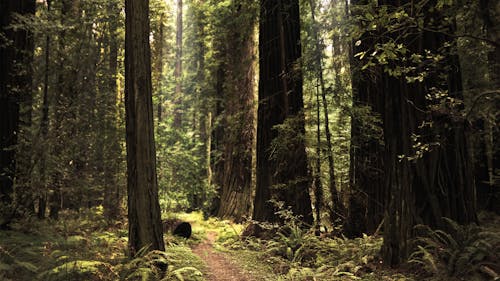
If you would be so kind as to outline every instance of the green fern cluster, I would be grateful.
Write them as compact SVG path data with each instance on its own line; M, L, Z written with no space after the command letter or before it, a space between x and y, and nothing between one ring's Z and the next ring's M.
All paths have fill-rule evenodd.
M32 274L38 271L38 266L33 262L31 257L36 257L36 255L31 248L15 248L11 250L7 250L0 245L0 280L7 280L5 281L14 280L15 275L18 277Z
M301 263L313 261L315 258L316 249L319 242L316 236L315 236L295 223L290 226L282 228L281 230L277 232L276 237L272 240L268 241L266 247L266 252L270 255L282 257L291 262L296 262Z
M416 250L410 255L409 262L422 267L427 271L435 275L445 272L449 276L468 278L480 278L486 273L485 278L498 278L498 273L500 269L499 255L500 251L500 233L483 228L476 225L461 225L450 219L443 219L446 223L448 231L438 230L434 230L425 225L420 225L416 226L416 231L423 234L415 240Z

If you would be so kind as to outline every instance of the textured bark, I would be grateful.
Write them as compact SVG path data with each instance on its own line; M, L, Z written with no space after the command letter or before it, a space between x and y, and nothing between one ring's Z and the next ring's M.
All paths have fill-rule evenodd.
M252 9L251 4L240 4L233 10L235 23L244 22L244 26L231 26L227 39L226 50L227 56L225 84L223 88L225 101L224 120L225 127L223 155L224 161L220 206L218 216L224 218L230 218L240 222L250 214L252 189L252 151L254 135L254 104L255 100L254 89L254 35L255 13Z
M224 143L225 127L223 122L216 122L217 119L220 119L223 113L223 105L222 103L224 96L223 86L225 82L225 57L223 56L219 58L220 62L218 66L217 65L216 80L214 102L214 107L212 110L214 111L213 118L211 118L212 123L209 125L212 127L211 140L211 150L215 157L210 157L211 170L213 174L211 181L217 188L217 194L212 203L210 213L215 216L218 215L221 202L222 192L222 187L224 180L223 176L224 174L224 158L221 156L224 149Z
M309 189L311 182L308 167L304 141L304 124L302 86L302 78L299 60L301 56L299 8L298 0L283 0L279 1L261 0L259 45L260 65L259 98L257 141L257 185L253 216L255 220L268 221L279 221L279 217L275 216L276 207L269 200L281 201L296 215L302 216L303 221L312 225L312 213ZM276 125L281 125L285 123L294 134L279 135Z
M385 262L390 265L396 265L405 261L410 251L409 240L414 237L413 226L417 223L423 223L435 228L445 229L444 216L463 224L477 222L475 200L475 193L465 135L465 122L459 117L461 108L446 104L441 106L439 100L425 100L432 88L446 90L451 98L463 101L460 67L457 56L452 53L450 49L442 48L445 43L452 41L444 32L420 31L406 35L405 41L407 48L416 53L423 54L426 50L446 52L445 57L440 63L429 68L428 75L422 83L409 83L403 78L390 77L384 73L383 80L385 99L384 136L385 140L385 171L386 201L384 231L384 244L382 248L382 255ZM449 35L454 33L454 24L446 21L442 12L435 10L425 14L424 25L430 26L431 21L441 23ZM422 156L413 160L407 158L417 152L414 146L413 135L422 136L422 140L430 144L438 143ZM433 122L433 127L421 127L422 122ZM434 7L435 3L427 3L424 8ZM439 78L444 72L445 78Z
M126 20L125 59L125 89L126 123L127 161L127 171L129 235L129 244L131 256L146 246L148 250L164 250L164 244L161 225L160 210L158 199L158 188L156 175L155 150L153 127L152 84L151 79L151 64L149 38L150 31L149 22L149 1L137 0L126 0L125 4Z
M481 208L500 214L500 192L498 188L498 180L500 177L498 170L500 163L500 149L495 145L500 137L500 130L497 125L500 123L500 115L498 111L492 113L486 112L481 112L480 126L484 133L482 134L478 151L474 151L476 157L475 174L477 187L478 203ZM493 42L500 42L500 2L489 0L479 0L479 6L483 22L483 30L485 31L487 39ZM488 90L494 90L500 88L500 46L498 45L490 45L487 55L488 69ZM493 111L499 107L499 101L497 97L491 106Z
M445 90L450 98L463 101L460 67L457 56L446 45L454 39L446 34L454 34L454 23L445 18L444 12L434 8L436 1L429 1L423 7L424 26L431 29L421 30L414 26L381 36L374 31L367 32L362 36L358 51L373 52L370 48L378 43L385 43L389 40L397 40L407 48L409 53L423 54L427 51L444 56L442 60L435 62L423 62L418 71L426 71L425 79L411 83L403 76L390 75L383 69L393 67L402 61L395 60L386 65L371 67L361 71L354 67L353 81L356 104L367 103L375 112L382 113L384 146L378 144L374 139L364 143L359 140L361 124L354 119L351 127L353 131L351 157L352 162L351 169L351 178L360 190L366 190L367 200L380 197L380 193L384 194L382 201L384 208L384 243L381 250L384 263L393 266L403 263L411 250L411 241L415 234L412 228L419 223L446 230L443 216L463 224L476 222L475 190L472 178L470 160L468 156L465 134L466 121L462 119L462 107L437 99L427 99L434 89ZM368 177L372 182L361 182L363 174L363 162L371 166L383 168L383 172L377 172ZM391 1L378 1L378 5L389 5L388 10L412 8L413 1L399 1L395 7ZM427 152L416 145L418 142L431 145ZM375 195L370 195L368 186L376 185ZM437 25L443 33L430 31ZM372 153L365 154L363 147ZM430 122L433 126L421 126ZM421 137L416 142L414 136ZM368 206L368 202L360 202L364 205Z
M35 0L29 0L15 1L9 0L0 2L0 34L8 41L0 43L0 57L1 61L0 66L0 228L9 223L11 218L14 213L11 205L13 202L13 190L14 179L18 176L16 173L16 158L15 147L18 143L19 128L21 115L20 111L21 105L27 101L31 101L31 65L33 46L33 39L31 35L27 30L20 29L14 30L9 26L15 23L14 18L14 13L25 15L35 14ZM20 167L24 172L28 167ZM25 196L28 194L20 194L20 196ZM29 163L21 163L25 166Z
M164 47L164 27L165 15L163 12L160 17L158 36L155 40L156 42L156 50L158 57L156 64L156 71L158 76L156 80L156 85L158 101L157 110L157 115L158 127L162 121L163 107L162 109L163 97L163 88L162 90L164 76L163 78L164 53L163 51Z

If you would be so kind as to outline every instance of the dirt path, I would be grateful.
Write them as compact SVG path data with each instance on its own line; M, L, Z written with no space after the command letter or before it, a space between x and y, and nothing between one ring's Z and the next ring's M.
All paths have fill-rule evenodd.
M207 232L207 239L193 248L192 251L202 259L207 266L208 272L207 281L255 281L249 276L245 276L241 270L233 263L229 260L227 256L222 253L215 251L213 247L217 234L214 232Z

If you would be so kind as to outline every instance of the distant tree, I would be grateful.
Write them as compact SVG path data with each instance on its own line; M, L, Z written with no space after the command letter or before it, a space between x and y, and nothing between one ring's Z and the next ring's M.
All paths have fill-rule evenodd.
M119 180L120 172L120 164L123 161L116 161L122 158L122 150L120 145L121 133L118 127L117 120L117 115L119 115L117 103L118 98L118 84L117 80L118 72L118 57L120 49L118 36L120 20L119 13L120 6L117 1L108 1L107 8L108 9L109 25L107 34L108 50L108 68L104 70L107 73L103 94L101 94L101 113L105 124L102 128L103 134L98 136L104 144L102 169L104 192L103 204L105 217L111 221L118 219L121 211L121 204L122 198Z
M175 82L174 108L174 121L173 123L174 127L179 128L182 126L183 105L182 104L182 73L183 69L182 67L183 45L183 0L177 0L177 4L176 33L176 49L175 64L175 68L174 72Z
M162 232L156 173L156 161L153 126L153 116L150 48L149 41L150 30L149 23L149 1L135 0L126 0L125 5L126 18L125 41L125 94L126 116L127 165L128 177L127 183L128 189L129 246L132 255L142 248L146 247L150 250L156 249L164 250L164 244Z
M262 221L279 221L275 213L278 208L269 201L283 202L285 209L289 207L294 214L302 217L304 222L312 224L313 218L309 189L311 182L305 148L304 108L302 92L301 53L299 6L299 0L281 0L277 1L261 0L260 5L259 55L260 59L259 100L257 135L257 182L253 218Z
M28 100L31 101L32 76L31 65L34 47L33 38L28 30L21 28L15 28L11 25L16 24L16 13L22 16L35 14L35 0L9 0L0 2L0 120L0 228L6 226L10 221L14 213L13 200L14 182L19 168L16 164L16 147L19 139L20 119L21 115L20 110L22 104ZM28 167L21 167L25 172ZM24 197L27 194L19 194ZM23 164L28 166L29 162Z
M327 93L326 84L324 77L323 54L323 49L322 49L319 31L319 25L316 18L316 5L314 0L309 0L309 5L311 10L312 28L312 36L315 44L314 49L314 55L316 78L318 80L321 92L321 101L323 106L324 124L326 139L328 166L328 189L330 193L332 204L333 205L330 214L332 222L341 217L343 212L343 206L336 183L334 162L332 144L332 139L330 127L328 104L326 97ZM315 180L318 185L320 180ZM318 99L318 107L321 105ZM340 87L337 83L335 86ZM319 151L318 156L319 158Z
M45 140L46 140L49 134L49 81L51 66L50 62L51 56L51 36L47 33L45 36L44 57L43 90L42 96L41 117L39 132L39 138ZM40 185L38 195L38 208L37 215L39 219L45 218L46 212L48 191L47 180L47 160L48 156L45 149L37 149L37 159L39 162L38 168ZM51 13L51 0L46 0L47 15Z

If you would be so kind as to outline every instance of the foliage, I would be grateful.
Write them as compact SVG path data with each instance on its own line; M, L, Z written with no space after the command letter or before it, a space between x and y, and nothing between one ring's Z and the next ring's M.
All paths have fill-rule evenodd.
M188 280L202 280L201 278L202 274L199 269L192 266L178 266L190 262L186 261L186 257L191 259L184 247L174 248L176 247L169 247L168 250L173 252L173 254L167 254L167 252L157 251L152 251L145 253L141 250L136 257L122 266L122 271L121 275L123 280L166 280L164 281L177 280L181 281Z
M117 277L116 273L112 269L111 265L107 263L98 261L92 261L77 260L73 261L70 261L44 272L37 277L42 280L54 281L73 280L109 280Z
M149 253L141 252L131 260L127 258L127 233L123 223L118 222L110 226L103 218L102 208L95 208L91 210L79 213L66 211L62 212L60 221L18 221L12 225L13 230L7 231L0 231L0 279L8 281L41 280L160 280L160 276L165 280L171 281L186 280L202 280L201 271L204 267L200 259L193 254L189 248L189 244L171 236L166 237L168 242L165 252L154 251ZM169 265L163 273L159 268L163 265Z
M450 219L444 218L446 225L446 230L434 230L425 225L416 225L415 230L420 233L415 242L416 248L410 257L409 262L419 266L429 273L445 279L449 276L465 278L478 279L487 267L496 272L500 271L499 255L500 251L500 234L496 231L483 228L476 225L461 225ZM438 276L445 272L447 276Z
M249 259L248 255L257 255L254 260L247 262L249 267L256 266L250 264L266 262L269 271L273 272L274 277L265 280L371 280L378 280L374 271L376 257L383 241L375 237L365 236L356 239L332 238L317 236L310 230L301 225L299 220L288 211L280 211L280 216L284 218L286 222L282 227L263 225L264 228L276 233L270 240L263 240L256 238L248 237L244 239L229 240L222 244L234 254Z

